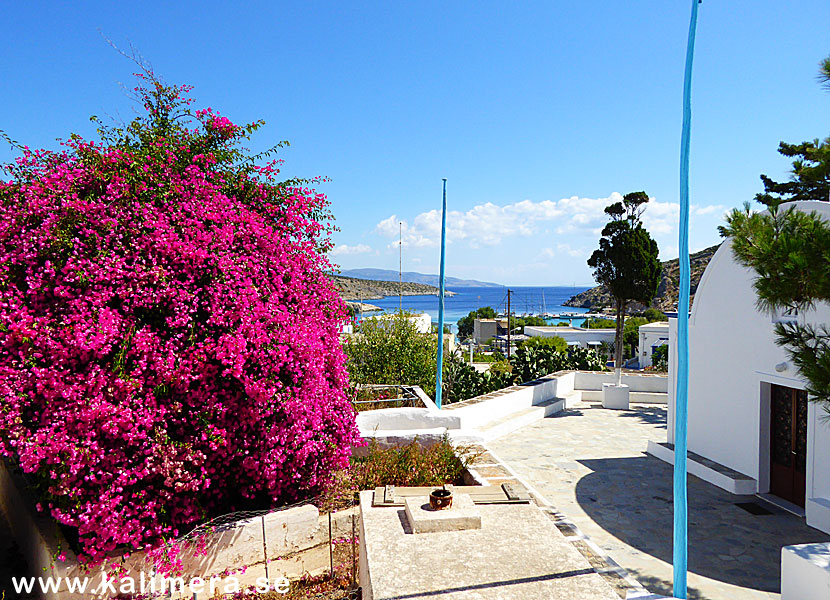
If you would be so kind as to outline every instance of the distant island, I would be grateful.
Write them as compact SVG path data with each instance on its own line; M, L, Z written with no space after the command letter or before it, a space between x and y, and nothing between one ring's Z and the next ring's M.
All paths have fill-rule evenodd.
M439 291L437 287L430 285L405 281L401 284L397 281L363 279L332 274L330 276L338 290L340 295L344 300L361 301L384 298L390 296L396 296L400 293L405 296L424 295L438 295ZM454 296L454 292L445 290L445 296Z
M398 283L399 275L398 271L385 269L367 268L351 269L341 271L340 275L347 277L373 281ZM406 283L414 283L437 287L439 283L439 275L425 274L417 272L402 272L402 280ZM501 284L461 279L452 277L445 277L445 286L468 287L505 287ZM393 295L399 293L395 291Z
M656 296L650 306L664 312L676 312L679 293L679 259L673 259L662 263L661 279ZM569 299L563 305L594 310L613 306L613 302L609 292L604 286L596 286ZM690 307L701 277L712 256L719 247L719 244L699 251L690 255ZM635 303L631 306L631 310L640 310L647 308Z

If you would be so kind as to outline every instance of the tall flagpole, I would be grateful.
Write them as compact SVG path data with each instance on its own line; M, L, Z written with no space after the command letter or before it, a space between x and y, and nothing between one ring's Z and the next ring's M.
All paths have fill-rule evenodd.
M442 406L442 378L443 356L444 302L445 280L445 256L446 234L446 185L447 179L443 178L443 187L442 221L441 238L440 270L439 281L439 307L437 361L436 384L436 405L440 410Z
M681 143L680 183L679 261L680 279L678 309L678 371L676 383L675 406L674 502L674 512L673 593L676 598L687 599L688 512L687 499L687 431L688 409L688 322L690 285L690 270L688 240L689 220L689 168L691 109L691 83L699 0L693 0L687 47L683 94L683 119Z

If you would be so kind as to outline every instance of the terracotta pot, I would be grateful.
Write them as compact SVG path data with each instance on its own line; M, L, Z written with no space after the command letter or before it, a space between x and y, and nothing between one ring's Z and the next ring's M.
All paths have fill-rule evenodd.
M429 499L431 508L436 510L449 509L452 505L452 491L444 489L435 489L430 493L430 497Z

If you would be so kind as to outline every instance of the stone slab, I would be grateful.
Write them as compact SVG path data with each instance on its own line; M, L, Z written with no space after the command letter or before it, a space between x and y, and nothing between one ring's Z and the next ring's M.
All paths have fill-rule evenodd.
M481 528L481 515L469 495L463 494L455 494L453 498L453 504L449 509L435 510L430 507L429 500L427 496L405 498L405 511L412 533L428 533L452 531L459 531Z
M621 600L611 587L534 504L509 504L477 505L482 517L482 529L433 533L428 535L408 535L402 525L406 520L405 510L398 507L372 506L372 491L361 493L360 583L364 600L431 600L439 596L448 600Z

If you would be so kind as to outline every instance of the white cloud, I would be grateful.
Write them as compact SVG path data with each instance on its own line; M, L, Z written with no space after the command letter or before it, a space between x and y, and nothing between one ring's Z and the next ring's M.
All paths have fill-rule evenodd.
M463 243L473 249L501 244L506 238L544 235L565 236L570 240L577 236L597 240L609 218L603 211L610 204L622 200L622 195L615 192L604 198L586 198L575 196L554 201L549 200L538 202L525 200L501 206L490 202L477 205L466 211L447 211L447 244ZM439 246L441 230L441 212L437 209L418 214L410 221L394 214L378 223L375 232L390 240L389 249L397 249L400 235L404 246L411 248L429 248ZM661 238L677 231L679 216L679 203L651 199L645 208L642 218L644 224L651 234ZM560 243L555 246L541 249L542 256L550 258L554 256L587 257L588 251ZM692 205L690 212L692 216L704 216L724 209L721 205Z
M499 245L506 237L534 235L545 229L543 224L551 222L558 226L556 233L560 234L577 230L600 231L605 220L603 209L610 203L621 200L622 195L615 193L607 198L593 199L575 197L554 201L549 200L538 202L527 200L501 206L489 202L475 206L467 211L447 211L447 243L463 242L473 248ZM396 247L398 243L397 236L402 235L404 245L412 247L436 247L440 242L441 213L438 209L419 214L409 221L393 215L379 222L375 229L378 234L391 239L390 248Z
M561 243L557 245L557 250L571 257L577 258L582 257L587 257L588 253L585 249L573 248L568 244L563 244Z
M582 248L575 248L566 243L558 243L555 248L551 247L545 247L540 250L539 257L545 259L550 259L567 256L573 258L587 258L589 252Z
M365 244L359 244L351 246L344 244L339 244L330 252L330 256L348 255L352 255L368 253L372 251L371 247Z
M703 215L710 214L716 212L722 212L725 210L725 206L718 204L716 205L701 206L699 205L692 205L691 210L692 214L699 215Z

